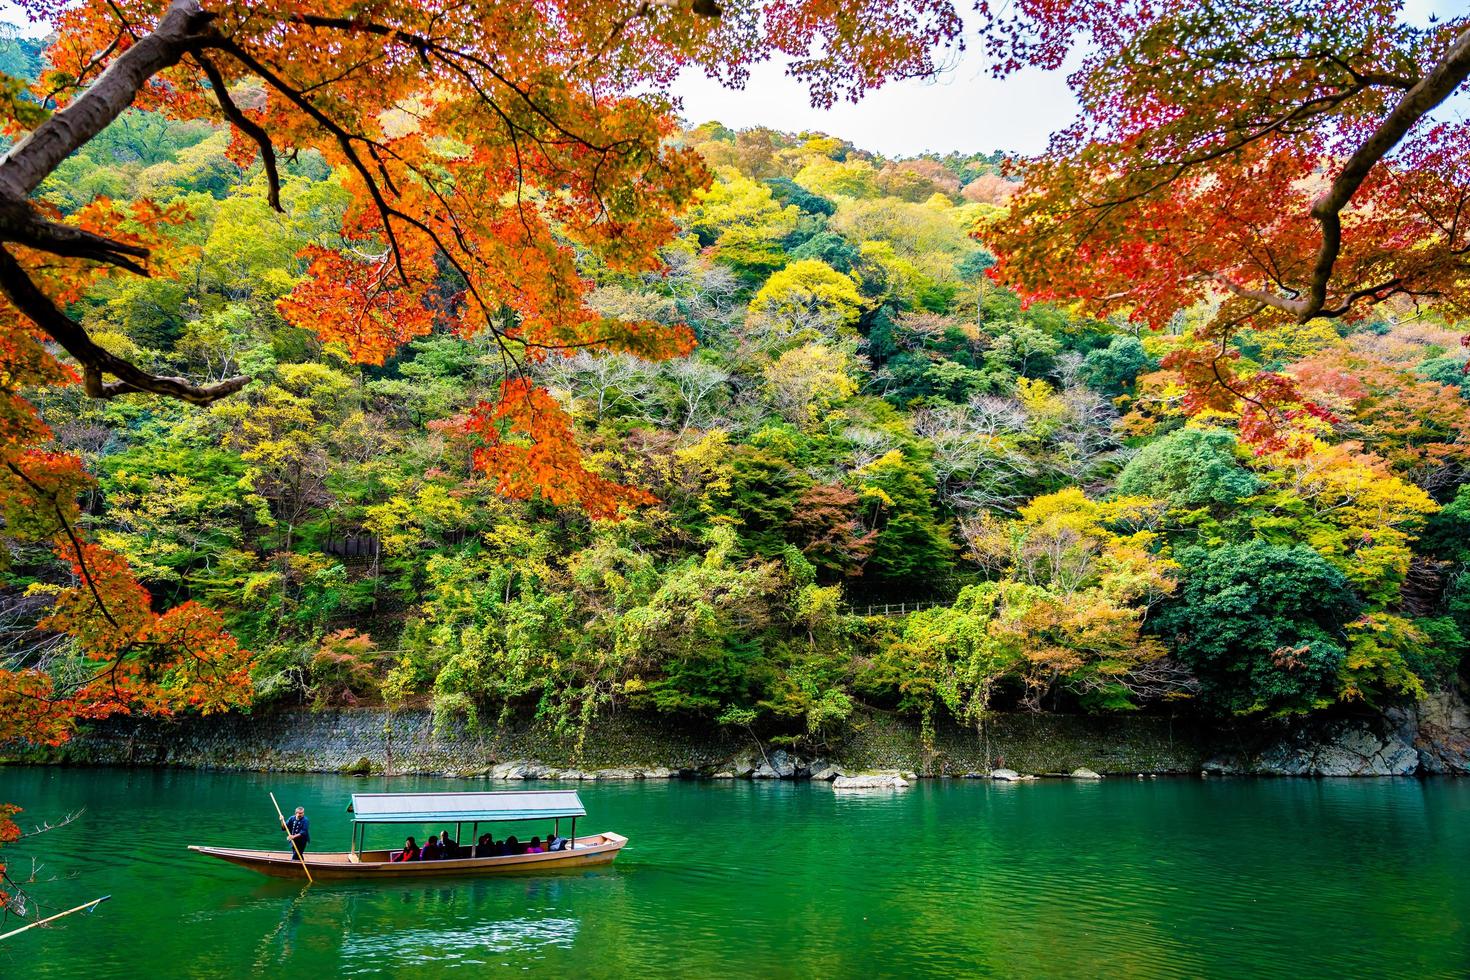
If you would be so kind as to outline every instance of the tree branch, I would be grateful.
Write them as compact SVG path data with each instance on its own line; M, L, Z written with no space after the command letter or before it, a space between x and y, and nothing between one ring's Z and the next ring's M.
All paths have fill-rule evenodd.
M389 206L380 189L353 144L355 136L338 124L306 97L240 46L232 42L221 42L216 46L230 55L308 115L336 139L348 163L359 173L383 221L384 229L400 279L406 284L411 281L404 266L402 251L390 220L397 212Z
M149 271L137 259L146 259L150 253L146 247L113 240L75 226L67 225L45 219L26 201L13 201L0 198L0 243L11 242L63 257L87 259L120 267L146 277Z
M213 17L195 0L173 0L158 27L119 55L87 90L66 108L53 114L0 158L0 196L15 201L24 200L61 163L100 132L131 105L138 91L157 73L177 63L199 39L199 32Z
M1412 88L1350 157L1327 191L1313 203L1311 214L1321 224L1323 237L1302 308L1296 312L1298 319L1303 323L1320 314L1326 303L1328 286L1342 245L1341 212L1361 186L1374 166L1401 141L1420 120L1452 94L1470 77L1470 28L1460 34L1441 60Z
M217 67L204 55L195 53L195 60L199 63L209 80L217 101L224 115L234 126L253 140L259 148L268 184L267 195L270 206L279 213L284 213L280 200L280 180L274 147L266 130L243 112L229 95L224 77Z
M183 378L153 375L96 344L81 325L69 318L36 285L20 264L8 250L0 248L0 289L17 309L47 333L82 366L84 390L92 397L109 398L132 392L148 392L199 405L207 405L244 387L252 379L244 376L227 379L211 385L198 386ZM117 377L115 382L103 381L106 373Z

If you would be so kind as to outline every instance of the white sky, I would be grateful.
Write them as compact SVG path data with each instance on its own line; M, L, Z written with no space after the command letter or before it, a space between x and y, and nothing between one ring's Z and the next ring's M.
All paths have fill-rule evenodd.
M977 33L971 26L969 49L952 69L934 81L902 81L885 86L856 105L843 103L827 111L812 108L804 86L785 76L782 64L768 63L758 66L744 91L731 91L695 72L686 72L676 87L684 102L684 116L692 125L715 119L736 130L762 125L785 131L819 130L851 141L859 147L889 155L910 155L928 151L988 152L997 149L1027 154L1044 150L1049 134L1068 125L1076 115L1076 104L1065 83L1067 68L1056 72L1024 71L1000 81L991 77L973 39ZM1405 16L1411 23L1424 24L1435 14L1441 18L1463 13L1466 0L1405 0ZM1463 93L1455 99L1459 115L1470 114L1470 97Z
M1044 148L1051 132L1070 123L1077 108L1065 82L1065 72L1024 71L1001 81L993 78L973 54L936 79L897 81L869 94L858 104L841 103L826 111L812 108L804 86L785 76L783 67L769 62L756 67L745 91L731 91L695 72L686 72L675 89L684 101L684 118L695 124L715 119L736 130L762 125L785 131L819 130L850 141L859 147L889 155L913 155L927 151L990 151L1000 149L1030 154Z
M972 39L969 52L937 80L893 82L854 104L842 103L827 112L811 108L805 87L786 77L781 63L757 65L744 91L730 90L696 72L686 72L675 88L683 100L685 117L692 125L715 119L735 129L764 126L786 131L819 130L851 141L859 147L891 155L909 155L927 151L987 152L998 149L1030 154L1042 150L1050 133L1069 124L1077 109L1065 82L1066 70L1055 72L1025 71L999 81L991 77ZM1424 23L1433 15L1445 17L1463 12L1466 0L1405 0L1405 14L1412 23ZM1439 115L1470 116L1470 94L1462 93ZM23 23L23 15L7 0L0 0L0 22ZM967 8L966 0L957 0L958 7Z

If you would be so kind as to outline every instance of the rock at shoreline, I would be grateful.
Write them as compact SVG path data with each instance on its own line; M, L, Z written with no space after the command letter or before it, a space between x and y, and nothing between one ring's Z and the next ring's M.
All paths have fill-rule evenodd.
M1352 719L1311 719L1288 723L1275 729L1273 734L1237 750L1220 754L1204 762L1203 771L1210 774L1327 777L1347 776L1364 777L1409 776L1419 774L1470 774L1470 708L1459 691L1433 692L1420 701L1387 708L1381 716Z
M1029 776L1025 776L1012 769L998 768L990 771L989 776L992 780L1005 781L1021 781L1033 778Z
M594 778L599 781L637 780L643 777L641 771L625 768L614 768L596 771Z
M1204 771L1221 774L1244 774L1290 776L1408 776L1416 773L1420 765L1419 753L1413 746L1413 725L1401 724L1392 726L1366 721L1334 721L1314 730L1307 728L1291 732L1255 751L1226 754L1207 760Z
M842 776L848 775L840 768L823 762L818 769L816 763L814 763L809 778L814 781L819 781L830 782Z
M1415 737L1413 743L1423 772L1429 774L1470 775L1470 706L1456 691L1433 693L1414 706Z
M1099 780L1103 778L1102 775L1088 768L1081 767L1074 770L1070 775L1070 778L1084 780Z
M895 774L876 774L841 776L834 778L831 784L834 790L897 789L907 788L912 784L900 775Z
M750 773L752 779L783 779L787 780L796 778L800 762L784 750L775 750Z

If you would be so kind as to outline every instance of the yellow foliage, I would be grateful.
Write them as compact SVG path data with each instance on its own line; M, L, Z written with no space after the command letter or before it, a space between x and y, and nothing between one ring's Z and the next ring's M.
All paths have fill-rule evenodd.
M875 197L879 193L876 183L877 170L865 160L856 159L840 162L823 157L816 157L809 162L793 177L796 183L810 192L829 198L838 197L861 198Z
M765 369L765 387L772 401L784 416L799 424L808 424L816 420L823 412L855 395L859 387L854 379L852 358L845 351L824 343L810 343L785 352Z
M862 311L864 302L852 277L838 272L818 259L794 261L770 277L749 305L748 322L754 325L763 324L775 326L784 332L793 334L803 330L825 333L853 326Z

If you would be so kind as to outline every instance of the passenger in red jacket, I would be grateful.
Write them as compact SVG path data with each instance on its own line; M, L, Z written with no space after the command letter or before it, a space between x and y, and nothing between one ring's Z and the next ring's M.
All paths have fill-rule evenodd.
M406 839L405 845L402 850L398 852L393 852L390 856L390 861L395 862L411 861L418 858L420 851L414 837L410 836Z

